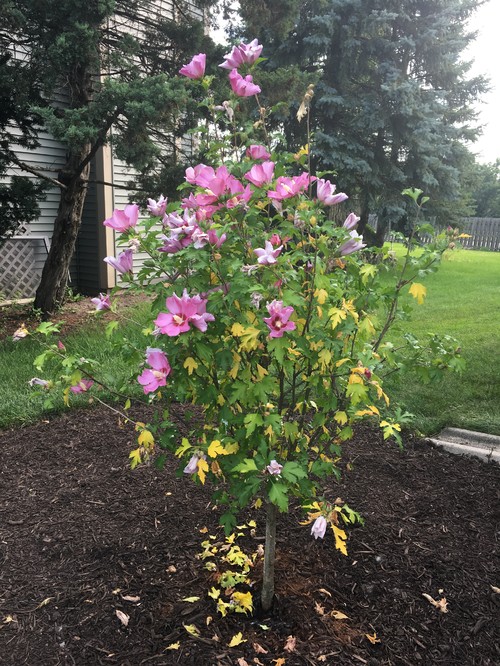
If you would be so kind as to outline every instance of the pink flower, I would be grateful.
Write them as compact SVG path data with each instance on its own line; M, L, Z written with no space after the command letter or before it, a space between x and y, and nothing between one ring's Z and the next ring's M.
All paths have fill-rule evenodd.
M147 208L150 213L154 216L158 216L162 217L165 213L167 204L167 198L165 198L161 194L157 201L148 197L148 203Z
M198 79L203 78L205 73L206 61L206 54L201 53L194 56L190 62L182 67L179 71L180 74L185 76L191 79Z
M181 334L190 330L190 323L204 333L207 329L207 322L215 320L214 316L206 311L206 305L207 301L198 295L190 297L185 289L181 298L174 294L165 300L169 313L160 313L154 323L159 328L160 332L171 337Z
M229 75L230 84L234 93L241 97L247 97L252 96L261 92L261 90L259 86L253 83L253 78L250 74L243 78L238 72L237 69L233 69Z
M104 226L108 226L121 233L122 233L133 227L137 224L139 213L139 206L136 204L131 204L126 206L124 210L115 209L112 216L103 222Z
M112 257L108 257L104 258L104 261L114 268L118 273L123 274L133 274L133 249L128 249L123 252L116 258Z
M361 218L357 216L352 212L351 212L346 219L343 224L343 227L347 229L348 230L353 230L356 226L360 219Z
M339 252L341 256L345 256L353 253L367 246L363 242L363 236L358 234L354 231L350 231L350 238L339 247Z
M309 176L308 172L303 172L300 176L290 177L283 176L279 177L276 183L276 191L268 191L268 197L274 200L278 200L278 201L295 196L303 192L305 189L314 178Z
M253 165L251 169L243 176L257 187L261 187L273 180L275 163L271 161L265 161L261 163Z
M269 242L274 246L278 246L282 244L282 240L278 233L273 233L269 239ZM284 240L290 240L289 236L288 238Z
M349 197L343 193L334 194L336 186L331 184L329 180L319 179L317 181L317 194L318 200L325 204L329 206L337 204L344 201Z
M190 459L183 471L185 474L189 474L191 475L195 474L198 470L198 463L201 459L206 460L206 455L199 453L201 454L194 454Z
M283 247L282 245L274 249L270 241L265 241L265 248L258 248L253 251L258 258L257 260L259 264L264 265L270 265L276 263L278 257Z
M200 164L193 167L188 167L185 172L185 178L187 182L194 185L198 185L202 187L208 187L209 182L215 177L215 172L213 167L202 164Z
M85 392L89 390L93 384L95 382L91 381L93 380L85 379L80 380L77 384L70 387L70 391L75 394L80 394Z
M270 159L270 155L264 146L255 144L251 144L247 149L246 154L250 159L257 160L261 159L266 160Z
M30 380L29 381L28 383L30 387L37 386L41 386L44 388L48 388L49 386L49 381L35 377Z
M219 67L231 70L245 64L251 65L256 61L262 52L263 46L259 44L257 39L253 39L250 43L246 44L242 43L238 46L234 46L229 54L224 55L225 62L219 65Z
M320 538L324 538L325 532L326 532L327 522L326 518L323 516L319 516L314 522L312 526L311 533L315 539Z
M153 369L145 369L137 379L142 386L145 394L156 391L160 387L166 385L166 377L171 373L171 368L166 355L162 350L154 348L147 348L146 362Z
M273 300L271 303L267 304L267 308L270 315L269 319L264 317L264 321L270 330L270 337L275 338L282 337L285 331L291 331L296 329L296 323L289 321L290 315L294 312L294 308L291 306L284 307L282 301Z
M96 311L109 310L111 307L110 298L109 294L105 295L105 294L100 293L98 297L92 298L91 301L96 307Z
M269 474L274 475L280 475L283 468L283 465L279 464L276 460L272 460L268 466L266 468Z

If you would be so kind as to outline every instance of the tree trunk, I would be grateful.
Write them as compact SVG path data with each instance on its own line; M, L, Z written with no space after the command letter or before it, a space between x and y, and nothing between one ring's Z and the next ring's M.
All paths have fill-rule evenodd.
M265 548L264 557L263 582L261 596L261 602L262 610L266 612L271 609L274 596L274 571L275 557L277 507L269 501L267 505L266 525Z
M74 252L77 238L81 223L82 213L87 191L90 169L90 163L81 168L91 149L91 144L86 144L81 150L71 154L66 164L59 175L59 179L66 187L61 190L61 195L49 252L42 272L41 281L36 292L34 307L42 311L43 315L49 315L59 308L64 302L68 283L70 262Z

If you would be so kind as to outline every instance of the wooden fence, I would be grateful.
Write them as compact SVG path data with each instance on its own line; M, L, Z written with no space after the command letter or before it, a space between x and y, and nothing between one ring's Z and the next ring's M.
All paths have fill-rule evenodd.
M464 248L496 251L500 251L500 218L466 218L460 226L460 232L470 235L470 238L460 239L460 243Z

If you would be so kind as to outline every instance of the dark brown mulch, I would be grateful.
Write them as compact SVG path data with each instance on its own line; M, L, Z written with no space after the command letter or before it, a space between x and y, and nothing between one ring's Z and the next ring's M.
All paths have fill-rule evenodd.
M366 428L345 448L344 481L330 492L341 496L364 515L367 525L350 531L348 558L334 550L331 535L315 543L296 512L281 519L278 536L277 597L273 613L254 617L217 616L213 601L207 597L208 575L196 554L200 551L201 527L214 534L218 514L212 510L209 491L174 475L174 460L161 472L147 465L130 472L127 456L135 435L109 411L74 411L34 426L0 433L2 460L0 475L0 663L17 666L94 665L238 665L423 665L491 666L500 664L500 596L491 586L500 587L499 546L500 468L442 453L410 437L402 453ZM421 595L448 600L449 613L443 614ZM227 643L240 630L247 642L229 649ZM257 529L254 547L263 533L263 516L256 511ZM196 625L201 636L192 638L182 625ZM131 617L126 628L115 615L118 609ZM289 635L296 639L294 652L284 650ZM348 619L336 620L330 614L332 610L344 612ZM198 603L182 602L186 596L200 596ZM165 650L178 641L179 650Z

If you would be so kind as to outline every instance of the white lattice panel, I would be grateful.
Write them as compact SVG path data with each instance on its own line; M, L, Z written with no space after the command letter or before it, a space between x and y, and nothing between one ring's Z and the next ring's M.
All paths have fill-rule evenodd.
M36 271L35 258L35 251L33 243L28 237L21 239L8 239L0 248L0 300L6 300L33 297L40 280L40 274Z

